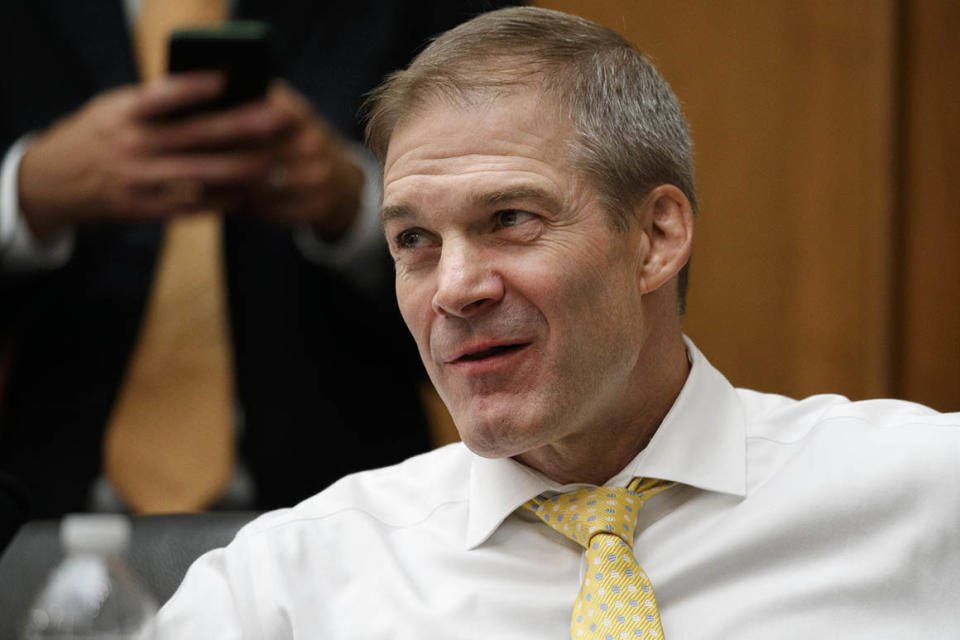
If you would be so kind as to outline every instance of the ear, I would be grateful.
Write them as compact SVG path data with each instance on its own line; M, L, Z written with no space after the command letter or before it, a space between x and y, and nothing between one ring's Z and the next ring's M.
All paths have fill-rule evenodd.
M639 218L642 222L644 234L647 238L647 251L641 264L640 280L643 294L653 292L678 274L682 267L688 262L692 249L694 218L690 201L682 191L674 185L664 184L653 189L644 200L639 211Z

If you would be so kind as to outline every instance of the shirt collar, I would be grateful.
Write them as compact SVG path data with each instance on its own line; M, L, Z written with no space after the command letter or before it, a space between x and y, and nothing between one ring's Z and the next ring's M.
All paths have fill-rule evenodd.
M605 484L624 487L633 477L655 477L697 487L705 490L742 496L746 495L746 430L743 410L735 390L720 372L714 368L690 340L684 337L691 369L681 392L648 445L622 470ZM482 544L511 513L531 498L544 492L569 490L579 485L560 485L537 471L511 459L491 459L474 456L471 469L468 524L465 544L469 550Z

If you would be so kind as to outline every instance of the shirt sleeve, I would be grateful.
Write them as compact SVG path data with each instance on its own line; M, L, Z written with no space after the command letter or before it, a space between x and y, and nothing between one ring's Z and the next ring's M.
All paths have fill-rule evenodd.
M212 638L227 640L253 639L267 637L261 634L249 582L251 567L238 560L246 546L246 540L239 536L226 548L216 549L205 554L192 564L179 588L159 612L154 622L154 640L198 640Z
M72 228L61 231L42 243L33 235L20 208L17 180L20 162L32 139L32 135L28 134L20 138L5 154L0 172L0 269L8 271L34 271L58 268L67 262L72 255L75 235Z

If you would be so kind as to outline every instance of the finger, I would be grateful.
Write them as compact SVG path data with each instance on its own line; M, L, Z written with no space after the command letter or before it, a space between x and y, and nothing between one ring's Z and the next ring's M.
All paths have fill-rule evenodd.
M187 190L184 185L167 186L158 184L151 187L143 186L125 193L117 199L114 208L119 213L119 218L128 220L134 218L145 220L166 217L173 213L206 210L211 208L202 200L188 199L183 196ZM199 193L203 193L196 189L188 189Z
M138 176L143 184L164 184L174 181L190 181L213 185L262 181L269 171L270 163L268 156L261 153L233 152L227 153L181 155L172 157L161 157L143 163Z
M259 213L273 219L289 222L314 223L330 217L338 196L332 184L333 173L327 165L318 163L312 166L293 169L275 166L270 172L266 180L251 191L251 200Z
M288 125L286 135L279 137L273 147L278 160L288 164L324 160L340 146L338 136L326 122L315 114L311 105L302 95L282 80L275 80L271 86L267 101L276 111L285 115Z
M264 101L260 101L223 111L194 116L183 121L155 125L151 127L149 133L151 151L158 153L196 149L239 146L244 145L269 143L290 125L290 116Z
M323 199L334 200L355 188L362 185L363 178L362 173L338 145L332 144L329 140L321 144L325 151L306 156L295 153L285 156L277 157L265 177L264 182L256 186L258 190L272 198L301 198L306 197L315 199L319 196L328 196Z
M313 109L309 101L286 82L283 80L279 79L272 82L267 95L267 100L278 108L284 111L297 120L303 122L310 120L313 116Z
M127 202L129 213L143 219L166 217L175 214L187 214L212 211L225 212L236 208L243 199L243 192L235 187L207 186L200 182L188 181L173 181L148 187L143 187L128 194Z
M163 77L144 85L139 92L133 111L134 117L141 120L154 120L184 108L202 104L216 98L224 89L225 79L222 73L205 71L179 74Z
M320 161L296 163L276 162L272 163L262 180L251 185L250 192L267 201L277 202L291 200L315 199L332 190L333 168L329 163Z

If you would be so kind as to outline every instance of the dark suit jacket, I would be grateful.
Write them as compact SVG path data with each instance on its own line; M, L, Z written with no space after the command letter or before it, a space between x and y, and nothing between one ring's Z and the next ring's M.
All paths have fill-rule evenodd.
M293 246L290 229L246 215L234 215L224 225L229 298L237 371L237 388L244 411L241 450L257 482L261 509L293 504L348 472L394 462L429 446L414 386L423 374L412 343L399 319L392 291L366 296L334 271L306 261ZM160 223L90 225L79 229L74 254L65 268L24 276L0 275L0 334L15 346L14 358L0 408L0 467L24 483L36 517L84 509L91 481L100 473L102 435L141 320L162 233ZM405 64L429 37L488 7L489 2L370 0L330 3L311 0L238 0L236 16L271 21L279 35L280 74L312 100L318 112L348 136L359 139L358 108L363 95L389 72ZM119 0L4 0L0 13L0 149L4 150L22 133L43 128L104 89L136 81L130 43ZM386 253L370 269L392 269Z
M2 558L6 546L12 539L27 516L29 510L22 489L14 479L0 472L0 558Z

